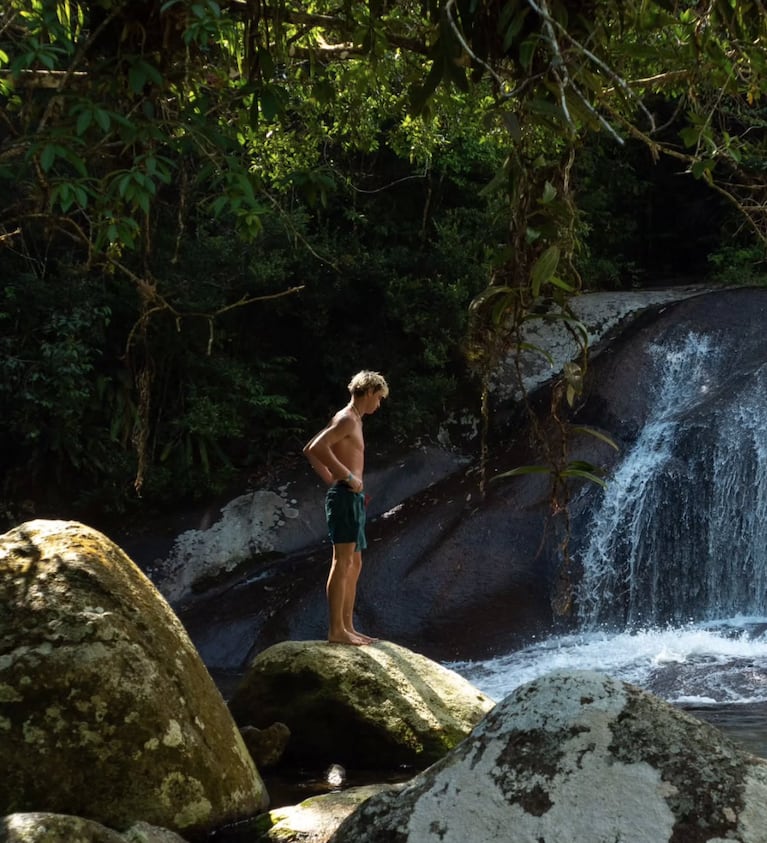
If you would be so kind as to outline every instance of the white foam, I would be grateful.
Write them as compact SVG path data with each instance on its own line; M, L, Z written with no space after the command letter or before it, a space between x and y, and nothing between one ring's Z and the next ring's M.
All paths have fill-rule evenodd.
M545 674L557 669L594 670L657 692L656 687L666 690L665 696L672 702L729 703L767 701L767 638L761 628L767 619L737 617L702 624L627 632L590 632L547 638L504 656L478 662L454 662L448 666L459 673L494 700L501 700L517 687Z

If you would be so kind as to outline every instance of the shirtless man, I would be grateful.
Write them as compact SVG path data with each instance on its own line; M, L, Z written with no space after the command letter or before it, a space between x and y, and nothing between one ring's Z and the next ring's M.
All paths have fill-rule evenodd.
M333 556L326 589L329 612L328 642L363 646L376 640L356 631L352 622L357 584L362 564L361 552L367 547L365 532L365 501L363 476L364 460L363 417L376 411L389 391L385 378L377 372L359 371L349 383L350 402L335 414L329 424L308 442L303 451L314 470L329 487L326 495L325 508L330 537L333 544Z

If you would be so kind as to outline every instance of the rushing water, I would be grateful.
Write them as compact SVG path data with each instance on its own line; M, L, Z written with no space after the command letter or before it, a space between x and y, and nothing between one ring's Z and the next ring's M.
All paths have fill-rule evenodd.
M452 664L453 668L494 699L503 698L517 686L557 668L597 670L635 684L714 721L757 753L767 755L767 438L767 370L728 371L727 355L711 337L691 334L673 348L651 348L655 369L653 400L642 430L614 469L606 490L595 497L590 516L574 543L574 558L582 574L576 598L578 632L534 641L525 648L485 662Z

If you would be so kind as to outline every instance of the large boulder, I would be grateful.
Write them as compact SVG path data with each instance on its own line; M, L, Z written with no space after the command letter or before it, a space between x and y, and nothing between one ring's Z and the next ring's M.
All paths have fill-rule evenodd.
M713 728L635 687L592 672L557 672L521 687L497 705L468 738L440 762L413 779L400 794L383 793L371 798L341 825L331 843L464 843L468 840L496 843L533 843L721 843L727 840L754 843L767 841L767 761L745 754Z
M0 536L0 770L0 813L42 811L83 816L120 830L140 820L183 833L195 833L262 810L269 803L265 788L222 697L173 611L132 561L103 534L75 522L32 521Z
M439 759L464 738L495 703L454 672L418 654L386 641L358 648L316 641L302 642L290 641L272 646L254 658L241 685L234 693L228 705L238 723L262 728L279 719L287 725L293 735L286 749L285 762L325 765L335 762L360 769L395 767L404 763L424 767Z

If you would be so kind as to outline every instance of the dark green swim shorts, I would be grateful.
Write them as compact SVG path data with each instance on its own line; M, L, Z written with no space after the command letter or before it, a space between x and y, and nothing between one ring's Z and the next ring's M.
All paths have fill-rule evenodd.
M325 511L330 539L333 544L348 543L355 542L355 551L364 550L367 546L365 531L366 514L365 509L365 492L354 493L349 487L342 483L336 483L329 487L325 501Z

